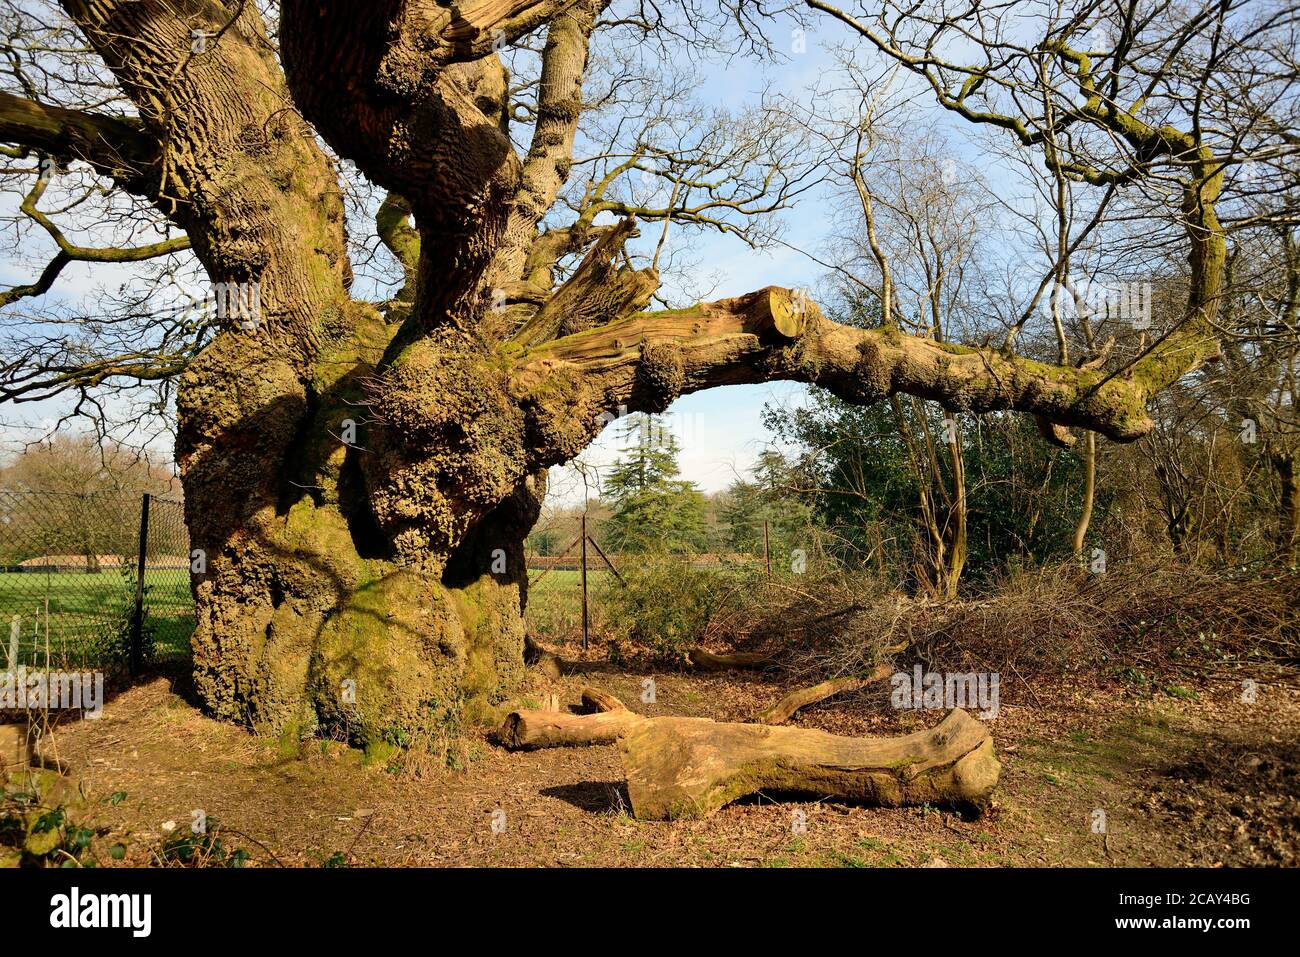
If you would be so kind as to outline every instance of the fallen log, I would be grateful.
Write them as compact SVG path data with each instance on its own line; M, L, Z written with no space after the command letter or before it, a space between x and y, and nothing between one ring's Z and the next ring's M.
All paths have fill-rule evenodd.
M800 709L819 702L838 694L859 689L877 681L887 678L894 672L894 667L887 665L882 665L868 676L848 676L832 679L791 692L757 716L757 721L762 724L773 725L783 724Z
M775 660L766 654L750 652L740 652L716 654L695 646L687 652L688 661L698 669L708 671L720 671L734 669L743 669L760 670L775 666Z
M733 800L762 791L805 794L891 806L929 804L986 808L1000 770L988 729L964 711L956 708L935 728L895 738L859 738L838 736L816 730L671 717L645 718L629 727L619 742L634 816L642 820L708 816Z
M594 688L587 687L582 691L581 698L583 709L586 713L596 713L623 710L627 709L621 700L612 695Z
M613 744L628 729L646 719L642 716L627 710L580 715L532 710L520 710L508 714L498 736L505 746L512 749L536 749L558 747L574 747Z
M585 708L596 713L574 714L566 712L526 709L510 712L497 735L506 747L513 749L532 749L605 745L614 743L623 732L646 718L627 709L618 698L591 688L583 690L582 699Z

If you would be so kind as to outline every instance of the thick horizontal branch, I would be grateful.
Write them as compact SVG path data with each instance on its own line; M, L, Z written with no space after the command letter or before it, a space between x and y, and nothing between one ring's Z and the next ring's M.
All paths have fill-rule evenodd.
M854 404L871 404L896 394L908 394L943 403L946 408L977 413L1004 410L1034 414L1054 423L1091 429L1121 442L1142 437L1152 426L1145 405L1152 394L1210 358L1213 342L1173 335L1121 375L1107 375L1100 370L1048 364L996 350L943 343L890 330L854 328L828 321L815 304L790 290L770 287L747 295L679 310L638 314L587 331L544 343L513 357L513 390L522 401L532 400L538 433L552 446L544 452L559 462L576 453L619 409L659 411L683 394L723 385L788 380L815 384ZM586 434L559 420L589 422Z
M11 143L62 161L82 160L91 164L98 172L112 177L129 190L140 195L149 195L160 153L157 142L146 133L139 121L47 105L0 91L0 142Z

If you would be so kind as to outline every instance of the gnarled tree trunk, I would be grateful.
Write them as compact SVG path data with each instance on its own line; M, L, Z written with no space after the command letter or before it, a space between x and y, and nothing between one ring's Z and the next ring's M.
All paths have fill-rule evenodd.
M294 736L342 730L360 745L402 743L448 716L489 711L523 672L523 538L535 520L544 480L524 463L521 416L492 395L491 378L475 368L484 350L468 331L479 291L473 279L416 284L431 294L415 300L424 326L449 329L439 341L396 342L401 327L352 297L338 174L297 112L283 108L292 97L256 10L249 4L232 22L217 4L177 10L162 2L75 3L67 8L140 108L142 128L161 146L152 176L131 175L154 202L185 229L212 282L256 287L261 315L232 322L188 368L180 381L178 455L186 494L187 522L202 572L194 579L199 622L193 639L198 689L215 715ZM441 249L471 276L485 268L493 247L481 238L462 236L456 250ZM386 233L415 250L397 214ZM192 48L193 29L215 37L199 55ZM417 271L428 274L433 253L426 250Z

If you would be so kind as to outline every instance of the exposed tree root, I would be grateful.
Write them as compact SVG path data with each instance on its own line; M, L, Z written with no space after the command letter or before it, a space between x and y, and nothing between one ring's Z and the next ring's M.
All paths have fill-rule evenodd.
M563 676L568 669L568 663L561 658L538 643L530 636L525 636L525 663L536 667L550 678L557 679Z

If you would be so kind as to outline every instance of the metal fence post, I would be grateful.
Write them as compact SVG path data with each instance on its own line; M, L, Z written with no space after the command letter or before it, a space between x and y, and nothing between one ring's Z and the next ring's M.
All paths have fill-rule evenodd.
M765 562L767 579L771 579L772 575L770 552L769 529L769 521L764 519L763 528L764 558Z
M581 518L581 578L582 600L582 627L583 635L582 646L585 652L588 646L588 632L589 628L588 607L587 562L587 546L588 538L585 511Z
M141 503L141 511L134 613L131 636L129 670L133 678L141 672L143 655L143 607L150 500L150 494L143 493Z

